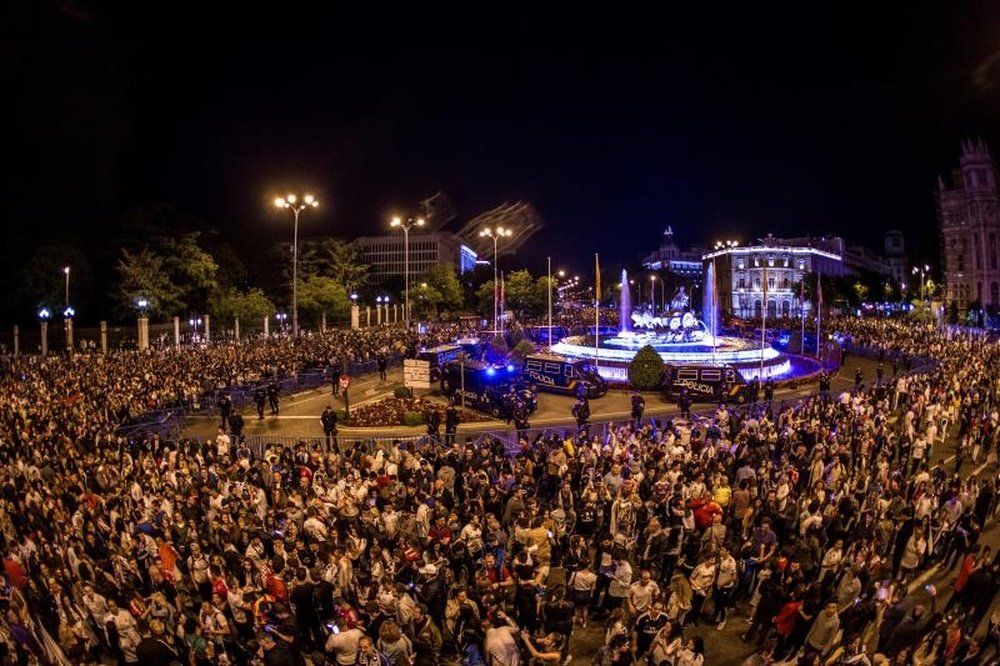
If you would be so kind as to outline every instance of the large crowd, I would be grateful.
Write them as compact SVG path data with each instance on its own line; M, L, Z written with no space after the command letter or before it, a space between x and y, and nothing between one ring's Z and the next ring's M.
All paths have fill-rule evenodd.
M322 663L369 666L566 663L587 643L599 665L693 666L715 663L705 649L704 633L743 623L747 666L794 660L811 664L973 664L994 662L1000 642L1000 615L989 612L1000 581L1000 562L979 539L995 515L1000 347L990 339L888 320L843 319L829 325L853 344L884 350L885 369L850 391L826 393L784 405L720 406L707 418L635 418L594 433L587 423L523 440L515 456L498 442L392 443L373 449L271 448L258 458L235 436L207 442L120 437L115 428L130 415L245 380L432 343L457 332L443 328L432 338L407 337L398 329L267 340L205 348L12 360L4 366L0 420L0 542L4 563L0 597L0 655L5 663L282 664ZM952 573L947 589L921 585L931 567ZM909 356L932 357L937 364L926 373L904 373Z

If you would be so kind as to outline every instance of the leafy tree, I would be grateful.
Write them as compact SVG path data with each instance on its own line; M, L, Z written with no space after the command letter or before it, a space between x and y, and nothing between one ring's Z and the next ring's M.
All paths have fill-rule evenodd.
M852 290L857 302L859 305L865 301L868 295L869 291L868 287L859 281L852 284Z
M359 245L355 242L348 242L334 238L323 238L299 243L299 279L318 275L331 278L343 286L349 293L367 284L369 267L363 260ZM285 270L291 271L290 263ZM289 274L286 282L292 281Z
M117 269L119 283L115 293L116 309L122 316L129 316L135 312L138 299L143 298L149 301L149 313L170 316L179 314L187 307L183 299L183 290L172 282L165 267L165 259L146 247L134 253L123 247Z
M421 279L421 284L426 283L428 290L436 291L439 296L436 308L442 308L451 310L461 308L463 299L462 288L454 266L450 264L436 264L426 271ZM411 280L411 299L413 285Z
M529 313L534 312L538 305L535 281L528 270L520 270L507 274L503 282L506 305L506 309L521 313Z
M232 288L216 290L209 299L209 308L212 314L222 321L228 322L237 319L246 322L270 316L275 312L275 307L260 289L253 289L246 292L240 292Z
M488 317L492 317L494 302L494 284L493 280L488 280L479 286L475 293L475 298L478 305L478 309ZM499 293L496 297L499 298Z
M651 390L659 387L664 375L665 365L662 359L652 346L647 345L637 352L629 367L629 379L633 387L639 390Z
M416 317L426 317L435 314L444 299L440 291L429 284L425 282L420 284L416 289L411 289L411 307Z
M343 312L349 309L350 303L347 293L344 287L331 278L320 276L315 276L304 280L300 280L298 291L298 306L301 311L313 314Z

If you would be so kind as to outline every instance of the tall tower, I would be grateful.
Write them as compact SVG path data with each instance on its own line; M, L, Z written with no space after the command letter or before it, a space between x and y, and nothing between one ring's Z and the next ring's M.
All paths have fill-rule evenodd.
M960 160L971 258L971 299L979 302L983 307L996 309L1000 304L1000 258L997 245L1000 234L1000 217L998 211L997 174L988 149L982 140L970 141L963 144L963 153Z

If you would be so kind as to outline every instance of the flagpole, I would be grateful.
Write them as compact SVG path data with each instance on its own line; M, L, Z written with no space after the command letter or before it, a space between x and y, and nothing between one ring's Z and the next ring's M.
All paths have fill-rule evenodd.
M767 260L765 256L763 267L763 274L762 285L763 293L761 319L761 339L760 362L760 367L758 381L763 382L764 376L764 350L766 343L766 317L768 305L767 300Z
M800 340L800 355L805 356L806 352L804 332L805 328L804 303L805 303L804 292L805 273L804 272L800 284L800 321L801 325Z
M551 350L552 344L552 288L551 265L551 259L550 255L547 259L547 275L548 297L548 345Z
M816 335L817 339L816 346L816 357L822 362L820 355L821 335L822 305L822 298L821 275L819 271L817 271L817 318Z
M501 340L503 339L504 333L504 322L505 300L505 280L504 275L501 271L501 284L500 293L501 295L500 304L499 327Z
M594 302L595 308L595 368L599 368L599 309L600 287L599 255L595 252L595 298Z

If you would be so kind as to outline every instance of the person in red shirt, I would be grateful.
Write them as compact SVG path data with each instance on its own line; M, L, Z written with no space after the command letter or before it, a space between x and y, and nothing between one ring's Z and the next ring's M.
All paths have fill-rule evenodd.
M789 599L782 607L774 618L773 622L778 638L773 654L775 661L781 661L791 646L792 636L801 616L802 603L797 592L793 592Z
M450 545L452 538L452 531L448 526L444 517L439 516L436 520L434 525L428 532L428 540L430 543L439 542L445 546Z
M693 511L696 527L702 532L712 524L713 515L723 516L724 512L721 506L714 501L710 492L705 492L701 498L695 498L689 502L688 507Z

